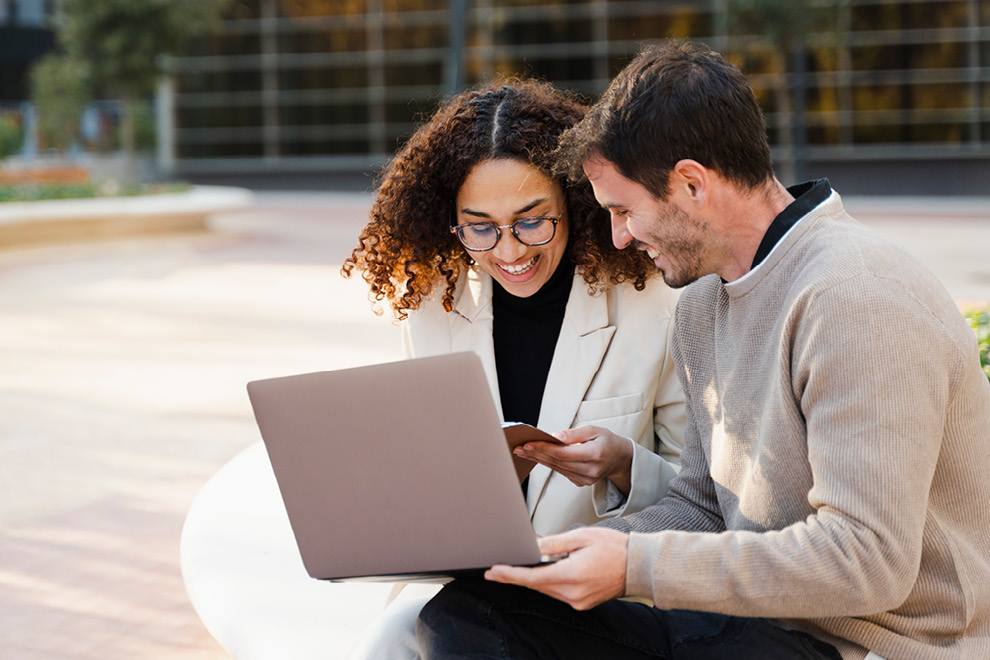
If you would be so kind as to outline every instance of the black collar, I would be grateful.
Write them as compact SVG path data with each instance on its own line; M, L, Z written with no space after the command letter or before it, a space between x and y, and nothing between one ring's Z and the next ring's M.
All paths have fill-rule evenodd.
M827 179L824 178L803 183L787 188L788 192L796 199L776 216L767 230L759 246L751 266L751 270L761 263L779 241L796 222L829 197L831 193L831 188Z

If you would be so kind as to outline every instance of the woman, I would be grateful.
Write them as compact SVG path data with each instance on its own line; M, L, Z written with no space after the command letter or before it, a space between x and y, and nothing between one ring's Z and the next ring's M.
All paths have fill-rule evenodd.
M588 184L570 185L553 171L552 156L560 134L581 119L586 108L570 95L543 82L511 80L496 83L452 97L409 140L386 169L359 244L342 267L345 277L361 270L376 304L385 301L404 324L405 351L410 358L471 349L480 355L503 420L528 423L555 434L564 446L532 441L515 452L538 463L523 485L534 528L540 536L560 532L577 523L593 523L602 517L634 512L660 499L675 473L684 427L683 396L667 349L676 294L664 285L651 262L637 250L618 251L611 243L608 214L599 207ZM370 648L365 643L356 652L357 657L415 657L414 650ZM393 638L397 618L375 632Z
M674 473L683 431L683 399L666 348L675 294L663 285L645 255L612 247L607 214L597 205L589 185L570 186L553 172L552 155L560 134L582 118L585 108L571 96L546 83L512 80L464 93L448 101L416 132L387 167L359 244L342 268L346 277L360 269L376 302L387 301L397 318L404 319L405 352L412 357L471 349L480 354L503 419L527 423L557 434L567 447L532 442L518 452L545 464L534 469L525 486L536 533L552 535L576 523L591 523L603 515L630 513L659 499ZM601 506L607 493L624 504L606 511ZM596 512L592 492L601 500Z

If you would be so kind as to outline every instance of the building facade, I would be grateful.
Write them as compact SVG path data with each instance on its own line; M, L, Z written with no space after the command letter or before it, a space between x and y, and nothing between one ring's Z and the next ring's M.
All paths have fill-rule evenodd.
M990 175L990 0L810 0L779 3L801 11L758 17L739 10L740 0L583 0L452 0L448 2L397 0L233 0L222 33L197 43L192 53L172 61L173 82L166 94L173 138L170 161L179 174L194 175L274 171L319 172L371 170L383 163L445 95L500 74L536 75L594 98L644 42L668 38L701 39L725 54L747 74L766 113L776 161L786 180L825 174L856 186L903 187L905 192L987 192Z

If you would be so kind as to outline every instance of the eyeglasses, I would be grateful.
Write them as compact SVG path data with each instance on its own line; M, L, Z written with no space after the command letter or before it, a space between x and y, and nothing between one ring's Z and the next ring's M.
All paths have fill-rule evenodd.
M549 243L555 237L556 227L562 216L554 217L540 217L522 218L509 225L498 225L482 222L459 224L451 227L450 231L456 234L458 239L467 250L474 251L488 251L495 248L501 237L501 230L509 229L514 237L523 244L530 246L539 246Z

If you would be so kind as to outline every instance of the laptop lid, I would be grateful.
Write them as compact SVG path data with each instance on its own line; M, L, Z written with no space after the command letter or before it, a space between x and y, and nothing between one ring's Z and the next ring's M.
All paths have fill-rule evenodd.
M528 565L540 563L540 555L519 482L478 355L467 352L340 370L260 380L249 383L247 389L306 570L312 577L324 579L375 579L451 577L474 574L497 563Z

